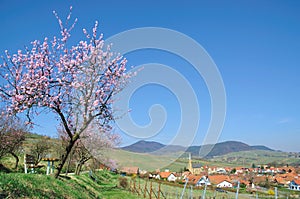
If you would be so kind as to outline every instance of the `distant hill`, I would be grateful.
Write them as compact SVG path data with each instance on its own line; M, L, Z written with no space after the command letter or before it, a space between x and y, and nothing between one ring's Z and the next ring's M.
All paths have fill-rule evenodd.
M151 141L145 141L141 140L143 141L139 141L131 145L124 147L121 148L124 150L139 153L150 153L158 150L164 147L165 145L162 144L157 142Z
M270 151L274 151L274 150L262 145L254 145L256 146L251 146L252 149L257 150L263 150Z
M277 165L277 166L292 165L290 166L300 165L300 157L290 156L288 152L284 152L271 150L252 150L250 151L242 151L230 153L224 155L218 156L216 156L209 160L216 162L229 163L237 165L244 165L249 166L253 164L262 164L262 163L266 164Z
M207 154L206 154L205 158L211 158L215 156L217 156L224 155L229 153L242 151L261 150L273 151L273 150L267 147L259 145L257 146L250 146L242 142L234 141L228 141L224 142L218 143L213 146L214 145L196 146L191 146L187 148L186 152L189 152L195 157L199 156L199 152L201 148L202 147L207 148L211 148L212 146L212 150ZM163 149L166 145L157 142L151 141L139 141L131 145L124 147L120 148L127 151L129 151L139 153L149 153L154 152L158 150ZM167 150L164 152L174 152L185 151L185 148L181 146L168 146Z

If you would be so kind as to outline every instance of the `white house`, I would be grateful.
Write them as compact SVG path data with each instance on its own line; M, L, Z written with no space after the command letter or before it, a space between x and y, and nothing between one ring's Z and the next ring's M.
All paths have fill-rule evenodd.
M216 172L219 174L226 174L226 172L227 174L226 169L222 168L217 168Z
M221 188L222 187L232 188L233 186L233 184L225 180L223 181L218 184L217 183L217 187Z
M160 180L164 179L170 182L175 182L177 179L176 175L174 173L170 172L161 172L154 178Z
M167 178L168 181L171 182L175 182L177 178L175 175L176 174L171 173Z
M289 189L292 190L300 191L300 180L292 180L289 185Z
M208 186L212 185L211 184L209 180L206 176L201 177L200 179L196 184L196 186L205 186L205 184Z
M233 187L233 184L232 184L230 179L228 175L212 175L208 177L210 182L216 186L219 187Z

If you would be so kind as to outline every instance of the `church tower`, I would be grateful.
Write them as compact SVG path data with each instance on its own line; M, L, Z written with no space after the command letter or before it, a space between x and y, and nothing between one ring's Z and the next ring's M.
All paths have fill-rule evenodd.
M189 153L189 160L188 165L188 169L193 175L193 171L192 162L191 153Z

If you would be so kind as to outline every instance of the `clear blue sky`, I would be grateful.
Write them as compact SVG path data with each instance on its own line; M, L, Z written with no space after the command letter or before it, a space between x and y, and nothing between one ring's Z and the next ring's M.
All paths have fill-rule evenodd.
M30 1L0 0L0 51L3 55L5 48L12 52L29 45L32 40L58 35L59 27L51 11L56 10L62 17L67 15L69 6L73 5L73 15L79 19L77 26L73 32L74 40L83 39L82 28L91 28L95 20L99 21L100 31L104 33L105 38L129 29L148 26L169 28L184 33L201 44L210 55L218 67L224 82L227 98L227 112L225 124L219 141L232 140L242 141L252 145L261 144L276 149L288 151L300 151L300 44L300 1L170 1L57 1ZM182 73L190 82L194 88L199 101L199 107L201 111L200 127L194 144L201 143L208 127L210 116L210 105L209 94L203 80L191 68L188 63L172 54L155 50L145 50L130 53L126 56L129 60L128 66L152 62L162 63L170 66ZM149 123L148 110L151 105L157 103L164 105L168 115L166 126L159 135L150 139L167 143L178 127L180 118L180 111L176 98L168 89L155 85L148 85L136 92L130 104L132 111L131 115L137 124L144 125ZM34 130L40 133L55 136L55 122L49 115L40 117L37 122L40 126ZM131 143L136 140L124 135L123 144Z

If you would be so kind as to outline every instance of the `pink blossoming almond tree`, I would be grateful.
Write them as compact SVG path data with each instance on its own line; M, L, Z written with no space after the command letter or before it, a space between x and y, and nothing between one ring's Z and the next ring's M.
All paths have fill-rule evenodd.
M77 45L69 45L70 32L74 27L77 20L68 28L68 22L70 21L72 6L70 12L67 18L65 25L55 12L54 13L60 25L61 33L60 37L55 37L51 40L45 37L44 41L33 41L31 47L24 50L18 50L17 53L12 55L6 51L0 69L0 74L2 78L0 88L0 96L6 106L6 113L13 115L25 112L29 123L32 123L33 116L45 109L54 112L60 120L65 131L70 139L64 154L61 158L55 178L58 177L63 167L72 148L81 135L88 127L92 122L98 124L100 129L104 129L111 130L114 117L112 109L113 96L121 90L130 76L130 74L125 72L126 60L118 54L112 52L109 45L105 45L102 35L97 36L97 29L98 23L96 22L91 35L83 28L83 32L87 39L79 42Z

